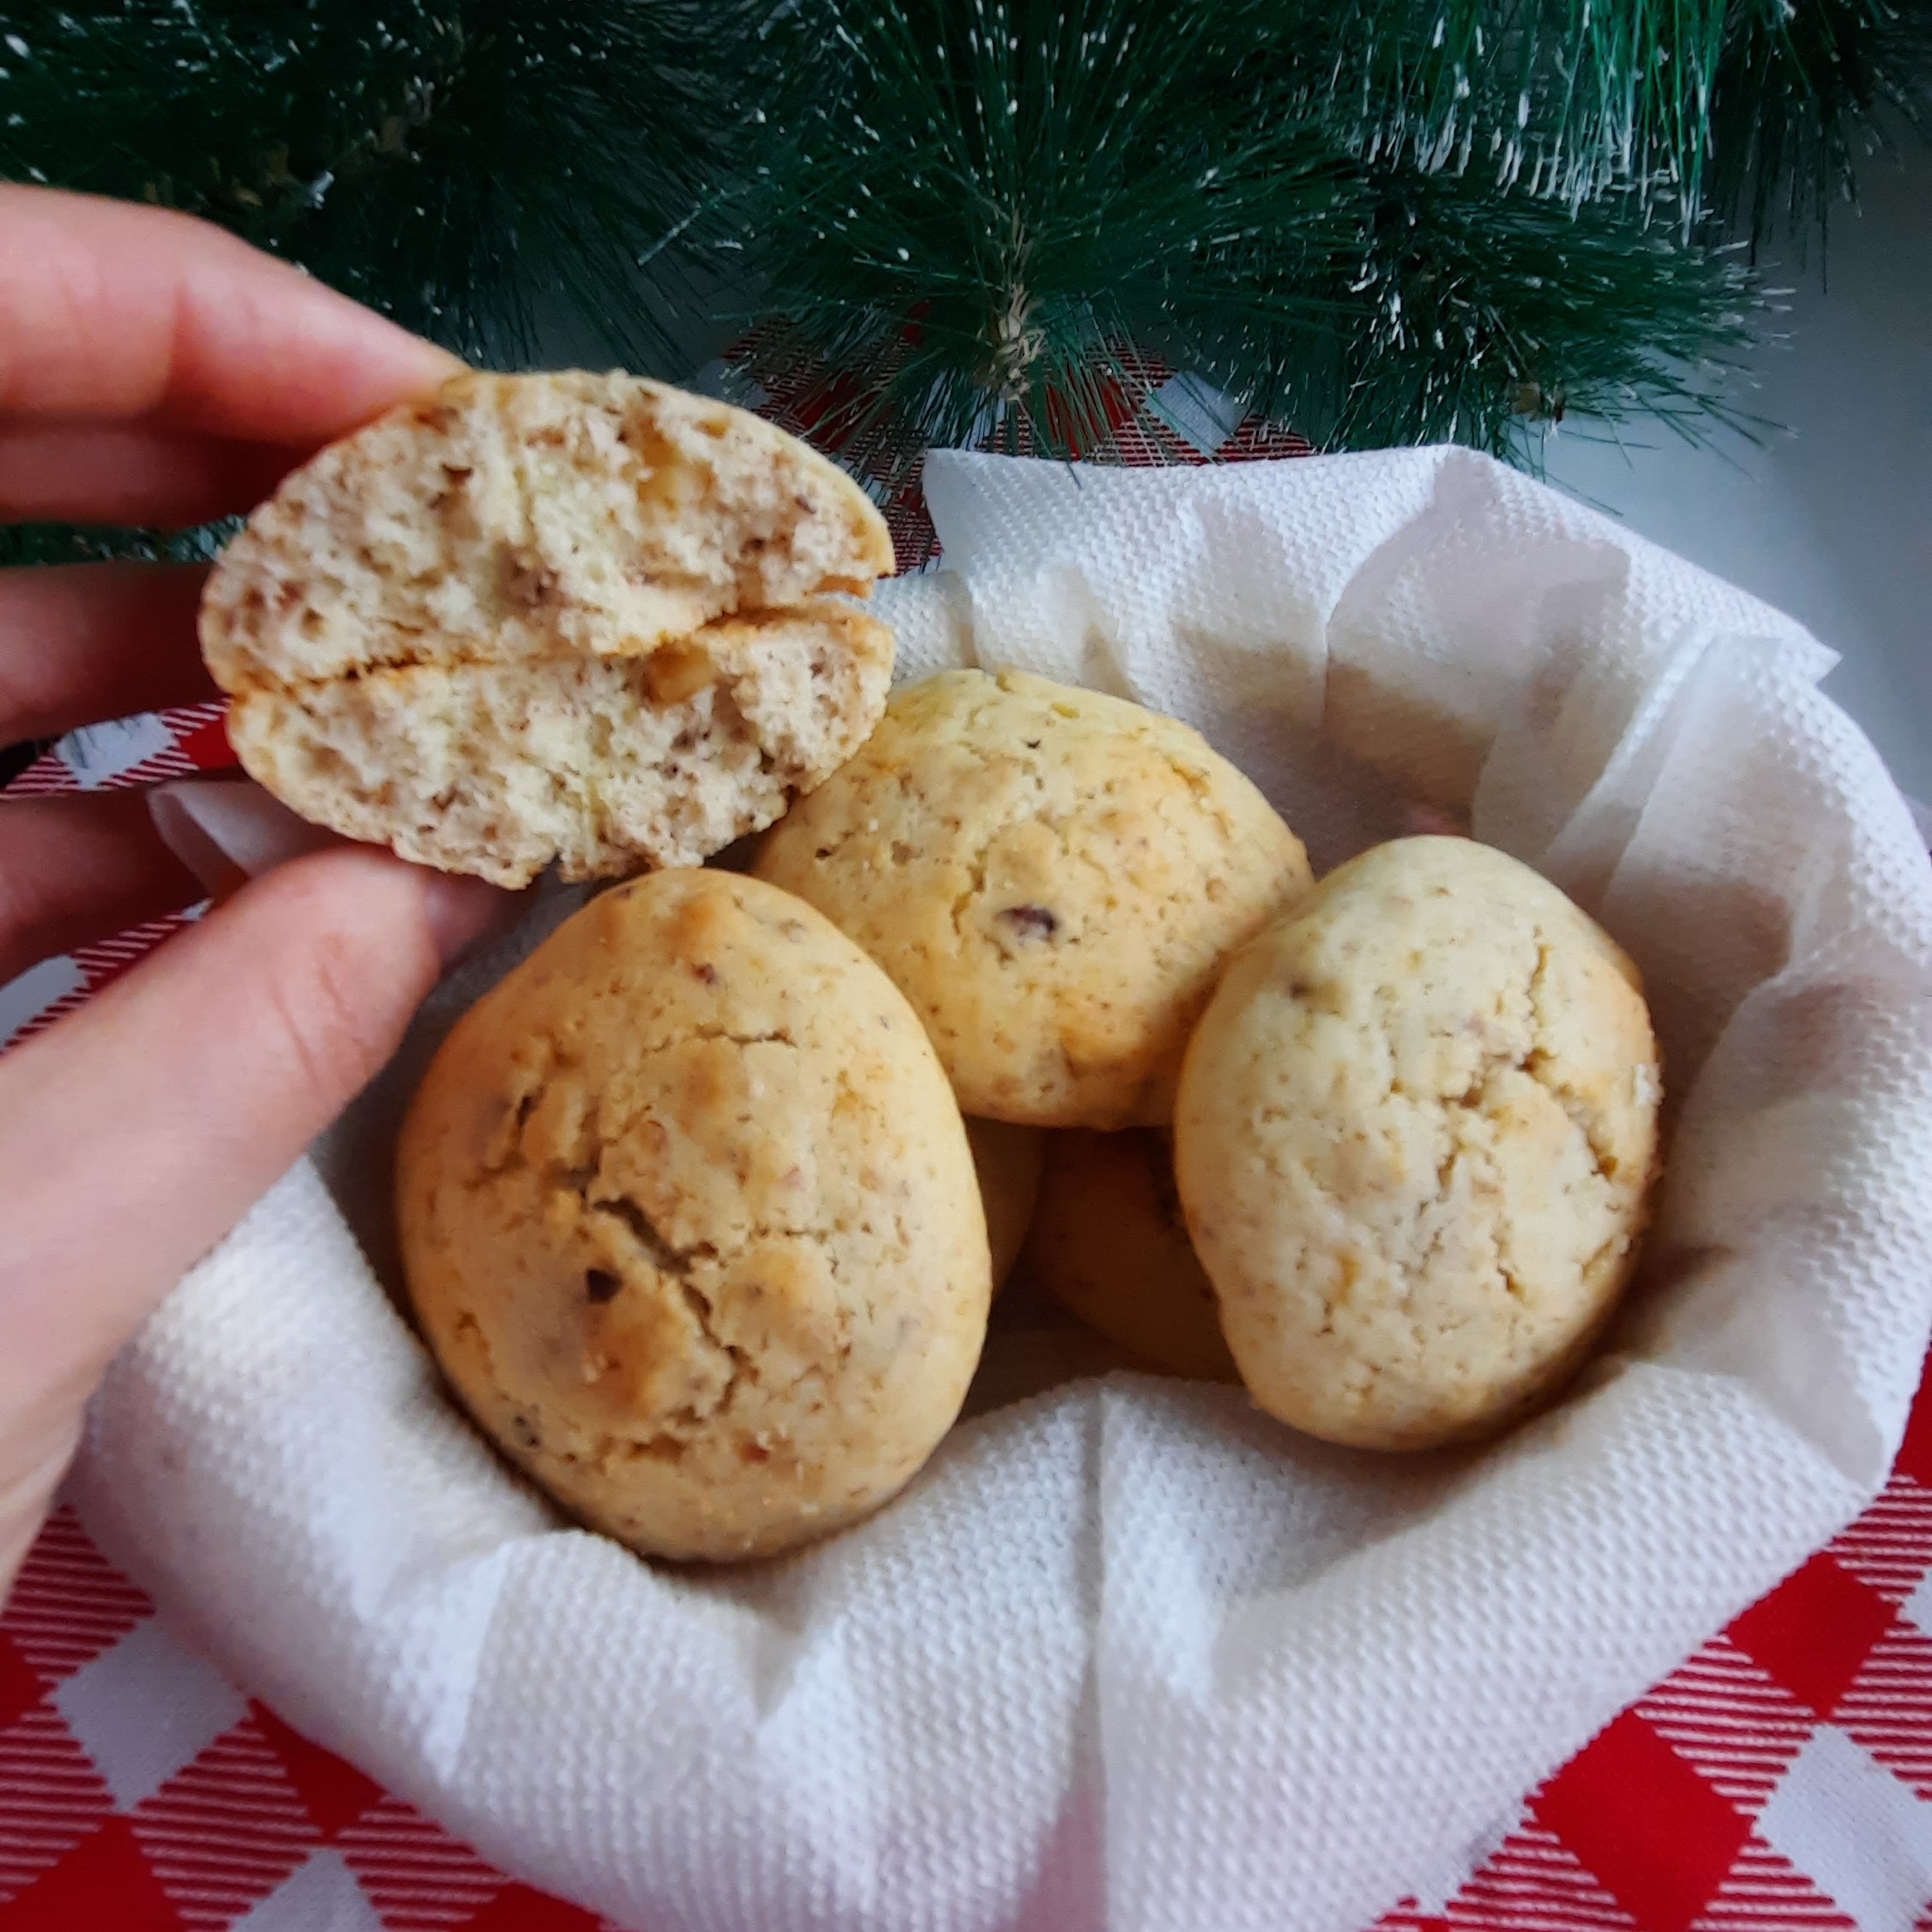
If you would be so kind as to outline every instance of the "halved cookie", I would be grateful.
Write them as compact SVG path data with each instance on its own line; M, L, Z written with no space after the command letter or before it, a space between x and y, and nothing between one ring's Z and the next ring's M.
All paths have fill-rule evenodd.
M459 376L428 401L392 410L294 471L223 554L204 594L200 635L210 671L233 699L228 730L245 768L299 813L354 838L387 843L404 857L513 886L556 860L569 879L693 863L774 820L861 744L881 714L891 671L891 633L834 594L864 594L892 562L884 524L863 491L832 464L757 416L640 378L570 374Z

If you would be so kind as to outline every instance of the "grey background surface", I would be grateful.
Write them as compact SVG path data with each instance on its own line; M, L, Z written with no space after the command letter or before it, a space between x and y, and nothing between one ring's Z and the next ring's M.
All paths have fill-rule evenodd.
M1842 657L1826 687L1875 741L1906 793L1932 803L1932 151L1901 143L1899 165L1875 159L1862 169L1861 207L1833 210L1827 250L1767 264L1772 281L1791 286L1787 341L1757 357L1758 390L1739 398L1781 426L1758 447L1735 438L1713 449L1689 449L1667 431L1643 428L1618 445L1558 434L1545 453L1549 480L1625 519L1631 527L1790 613Z

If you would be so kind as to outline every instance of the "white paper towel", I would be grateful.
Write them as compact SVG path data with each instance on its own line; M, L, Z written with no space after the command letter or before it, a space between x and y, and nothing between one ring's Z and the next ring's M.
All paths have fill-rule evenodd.
M1235 1393L1126 1376L1078 1385L963 1425L902 1501L869 1524L793 1559L735 1574L657 1571L554 1517L459 1419L349 1232L386 1264L379 1151L396 1102L450 1015L504 959L480 965L437 1001L393 1072L179 1290L118 1363L95 1406L77 1486L88 1525L239 1680L513 1871L648 1931L1351 1932L1442 1868L1619 1709L1846 1522L1880 1484L1903 1424L1932 1316L1932 867L1874 751L1815 687L1831 657L1789 620L1534 483L1467 453L1425 451L1202 470L1108 472L961 454L933 457L927 483L947 568L882 590L908 676L968 660L1090 683L1193 719L1276 798L1324 866L1396 828L1409 799L1473 811L1475 834L1540 866L1606 921L1645 969L1666 1050L1675 1139L1643 1292L1573 1400L1490 1452L1399 1461L1323 1448L1270 1424Z

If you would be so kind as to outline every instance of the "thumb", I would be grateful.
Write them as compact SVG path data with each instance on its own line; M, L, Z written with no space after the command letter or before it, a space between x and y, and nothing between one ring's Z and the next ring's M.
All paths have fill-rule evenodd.
M113 1353L180 1276L240 1218L386 1061L444 963L501 917L509 898L477 882L426 872L368 848L338 846L301 857L254 880L70 1018L0 1059L0 1194L7 1233L0 1261L0 1482L10 1485L55 1436L70 1437L79 1408Z

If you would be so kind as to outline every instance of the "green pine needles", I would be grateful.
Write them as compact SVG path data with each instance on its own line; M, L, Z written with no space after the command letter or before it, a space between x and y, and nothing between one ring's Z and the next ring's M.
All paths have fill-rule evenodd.
M977 442L1071 456L1103 449L1127 381L1119 346L1153 352L1333 448L1452 438L1515 458L1533 453L1534 429L1566 414L1662 414L1688 427L1723 415L1723 374L1747 346L1755 295L1743 264L1686 234L1683 181L1702 156L1680 100L1658 88L1657 18L1637 5L1621 53L1582 31L1561 64L1549 7L1370 0L1333 15L1317 0L1239 0L1164 9L1135 0L823 0L783 13L767 32L771 120L782 130L761 171L737 185L726 246L749 246L775 326L756 337L744 374L791 397L871 468L896 476L929 443ZM1719 38L1705 4L1669 15L1708 62Z
M0 174L161 202L210 216L477 361L518 363L561 329L628 365L687 378L693 335L727 322L750 331L740 374L780 392L858 468L890 485L933 442L1105 456L1122 413L1148 407L1140 356L1195 374L1327 448L1450 439L1533 462L1541 431L1563 417L1661 417L1691 435L1731 417L1730 374L1762 324L1750 245L1821 222L1892 118L1923 121L1932 69L1932 0L0 0Z
M637 259L689 215L726 124L711 9L699 0L0 0L0 175L164 204L211 218L469 358L514 364L535 355L542 325L564 318L611 355L643 368L669 366L674 255L646 283Z
M1747 5L1732 18L1712 82L1706 200L1728 228L1757 242L1779 232L1800 236L1808 223L1825 231L1832 204L1855 201L1858 164L1887 144L1893 128L1932 129L1932 4L1927 0L1795 0L1790 7Z
M732 112L721 79L726 17L702 0L0 0L0 176L169 205L215 221L474 361L501 367L530 363L547 332L563 331L595 356L675 378L688 372L679 343L696 300L674 239L712 173ZM223 527L180 535L44 527L0 529L0 565L120 556L195 562L219 546Z

